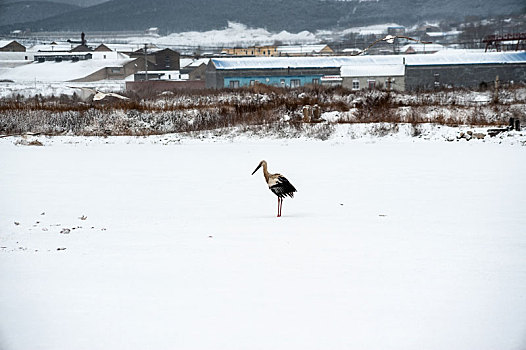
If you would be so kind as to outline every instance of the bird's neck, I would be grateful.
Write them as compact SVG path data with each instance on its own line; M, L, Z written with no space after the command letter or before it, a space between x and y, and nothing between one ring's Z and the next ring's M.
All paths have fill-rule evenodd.
M263 167L263 172L266 182L268 182L270 174L269 173L267 169L267 166L264 162Z

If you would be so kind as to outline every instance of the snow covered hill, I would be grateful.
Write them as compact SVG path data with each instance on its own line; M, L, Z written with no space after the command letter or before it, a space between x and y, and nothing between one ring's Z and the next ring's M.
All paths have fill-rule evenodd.
M520 13L523 8L523 2L519 0L500 0L499 2L479 1L475 3L456 0L447 0L440 2L425 0L420 0L417 7L414 2L405 0L359 1L281 0L247 1L229 0L216 1L208 0L179 0L176 4L169 0L153 0L147 3L129 0L115 0L85 8L83 8L42 20L24 23L24 27L36 31L41 30L50 31L71 30L98 31L145 30L151 27L157 27L163 32L178 32L191 30L202 31L222 28L230 21L240 22L252 27L267 28L274 31L288 30L297 32L304 30L314 31L342 27L359 26L390 22L394 22L409 25L424 21L440 21L446 19L457 19L461 21L467 16L507 15L511 13ZM15 26L0 26L0 32L16 28Z

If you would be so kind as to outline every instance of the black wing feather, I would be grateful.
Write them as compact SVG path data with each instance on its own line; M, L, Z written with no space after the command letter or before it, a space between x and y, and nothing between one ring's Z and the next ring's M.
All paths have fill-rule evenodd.
M295 188L283 175L278 178L279 182L278 183L270 187L270 190L280 198L285 198L283 197L288 196L292 198L294 196L294 192L298 192Z

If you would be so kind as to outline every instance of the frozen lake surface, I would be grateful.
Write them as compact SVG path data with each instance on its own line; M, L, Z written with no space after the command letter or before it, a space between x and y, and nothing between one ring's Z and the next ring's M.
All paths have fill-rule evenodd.
M150 142L151 138L125 138L93 139L79 138L56 138L43 147L14 145L14 139L0 139L0 348L4 350L139 349L333 349L520 350L526 348L526 252L525 147L486 143L392 140L369 141L243 140L216 142ZM261 172L250 175L261 159L268 161L270 172L282 172L298 190L294 199L285 199L282 218L276 218L277 201L264 182Z

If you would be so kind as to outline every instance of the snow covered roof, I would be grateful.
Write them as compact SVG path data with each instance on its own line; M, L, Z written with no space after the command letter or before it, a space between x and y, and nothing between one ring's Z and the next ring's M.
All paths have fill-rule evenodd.
M0 79L8 79L19 82L26 81L41 81L50 82L69 81L82 78L99 70L106 67L120 67L129 62L133 61L133 59L122 59L120 60L83 60L76 62L67 61L61 62L54 62L50 61L41 63L35 62L10 69L0 71Z
M426 35L430 37L438 37L451 36L455 36L460 34L461 32L462 31L452 30L454 31L442 32L426 32Z
M446 48L442 45L438 44L428 44L415 43L411 44L408 44L403 46L400 50L400 51L404 53L408 51L409 50L415 52L435 52L440 51L445 49Z
M341 77L372 77L395 76L403 76L405 73L405 66L402 64L383 64L379 65L364 65L342 66L341 69Z
M107 46L103 44L99 44L93 51L100 52L98 51L105 52L112 52L113 50Z
M19 54L26 54L24 55L19 55L22 57L30 55L31 59L35 56L52 56L80 56L91 55L92 59L97 60L113 60L126 59L130 57L125 54L119 52L113 51L102 51L80 52L63 52L59 51L53 52L49 52L22 52Z
M189 64L184 67L198 67L202 65L203 64L208 64L210 60L210 58L200 58L202 59L197 59L193 61Z
M44 57L63 56L69 56L73 57L78 56L84 56L91 55L91 52L36 52L38 53L34 53L34 56Z
M346 48L341 51L345 53L361 52L362 50L358 48Z
M445 35L444 32L426 32L426 35L430 37L441 37Z
M182 68L186 67L191 64L194 60L193 58L185 58L181 57L180 60L180 67Z
M469 64L492 64L515 63L526 63L526 51L518 52L490 52L484 53L462 52L464 51L457 52L454 50L447 50L435 54L427 55L410 55L406 56L406 65L410 66L429 65L446 65Z
M34 52L61 51L69 51L75 46L69 43L61 43L56 45L52 44L38 44L31 47L26 50L29 51Z
M210 60L210 58L202 58L198 59L186 58L180 58L180 67L183 68L196 68L200 66L202 64L208 64Z
M359 57L337 56L325 56L321 57L247 57L225 58L212 58L211 61L218 70L226 69L230 70L239 69L258 69L309 68L339 68L344 65L358 64L359 61L371 64L377 63L381 64L392 63L394 59L388 56L365 56ZM402 63L402 56L396 56L396 63Z
M325 44L320 44L318 45L299 45L279 46L277 47L277 51L282 54L297 54L318 53L320 52L327 47L327 45Z
M120 44L104 43L104 45L114 51L125 52L133 52L141 49L144 48L144 44Z
M12 40L0 40L0 48L2 48L6 46L12 42L14 41Z
M148 70L147 73L150 74L154 74L169 75L167 74L174 75L179 75L181 71L177 70L157 70L159 71L151 70L153 71ZM135 74L146 74L146 71L142 70L144 71L139 71Z
M121 59L125 59L129 58L129 56L119 52L113 51L94 51L89 53L92 55L92 59L107 59L105 60L111 59L116 60Z
M246 57L224 58L212 58L211 61L217 70L259 69L314 68L339 68L343 66L364 65L396 65L405 64L409 66L447 64L479 64L502 63L526 63L526 52L500 52L476 53L452 50L448 50L441 53L422 55L381 55L359 56L334 56L312 57Z

